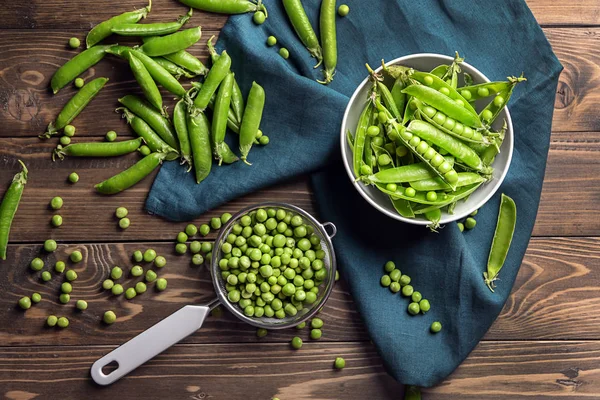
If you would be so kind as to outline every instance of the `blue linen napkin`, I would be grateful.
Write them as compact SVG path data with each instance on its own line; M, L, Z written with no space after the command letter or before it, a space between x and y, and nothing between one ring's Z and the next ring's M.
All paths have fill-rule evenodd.
M347 280L369 333L389 373L401 383L429 387L443 380L462 362L483 336L500 312L510 292L529 241L537 212L547 158L556 85L562 67L524 1L464 0L412 1L398 0L372 1L346 0L352 12L346 17L337 19L339 61L337 74L331 86L322 86L316 82L322 75L292 30L280 1L266 1L270 16L264 26L256 27L249 15L232 17L223 29L217 47L228 51L233 60L232 68L245 94L254 79L265 88L267 99L262 129L272 140L267 147L256 146L249 155L250 167L242 163L214 169L210 176L200 185L176 162L165 163L155 181L146 204L148 211L174 221L190 220L221 204L248 193L300 175L317 172L312 178L321 220L333 221L339 229L334 242L342 276ZM517 88L509 105L515 129L515 149L510 171L500 190L478 214L476 230L460 233L454 223L436 233L392 220L372 208L355 191L342 167L339 146L341 118L350 96L366 75L364 64L378 65L382 58L388 60L413 53L430 52L452 55L457 51L492 80L501 80L524 71L528 81ZM489 291L482 279L495 226L501 191L510 196L517 202L518 216L515 236L495 293ZM380 286L379 282L386 260L394 260L402 272L411 276L415 285L432 304L431 311L423 316L411 317L407 312L408 301ZM303 4L317 32L320 0L304 0ZM443 331L435 335L428 333L432 321L443 323ZM290 49L290 60L284 60L276 53L279 45ZM265 43L269 35L278 37L278 46L269 49Z

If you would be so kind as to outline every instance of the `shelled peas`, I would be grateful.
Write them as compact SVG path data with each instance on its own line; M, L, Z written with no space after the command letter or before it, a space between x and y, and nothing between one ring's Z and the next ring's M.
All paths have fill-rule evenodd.
M306 224L302 217L282 209L269 208L256 210L240 217L232 227L221 246L222 257L219 261L221 276L225 283L229 301L238 305L247 317L274 317L280 319L296 314L317 301L321 283L328 277L324 262L326 253L321 247L320 238L314 234L312 226Z
M428 300L422 297L421 293L415 290L411 284L411 280L410 276L401 273L393 261L388 261L384 266L385 274L381 277L380 282L383 287L388 287L392 293L397 293L401 291L403 296L409 298L411 301L407 309L409 314L413 315L424 314L430 310L431 306Z

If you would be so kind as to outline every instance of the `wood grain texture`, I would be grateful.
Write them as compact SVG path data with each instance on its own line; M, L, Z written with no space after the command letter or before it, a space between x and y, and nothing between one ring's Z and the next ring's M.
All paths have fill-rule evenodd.
M174 254L174 244L154 243L61 245L56 253L47 256L35 245L10 246L7 263L0 263L0 308L7 311L0 315L0 341L5 345L74 345L86 343L117 345L124 342L185 305L205 303L215 297L209 272L205 267L193 267L190 262L190 255L180 256ZM596 272L600 266L600 238L544 239L532 239L514 288L502 313L487 335L486 340L600 339L600 318L595 311L600 307L599 279ZM101 282L108 277L111 268L117 264L127 272L134 264L130 258L136 249L144 250L150 246L168 259L168 265L163 270L153 269L170 282L167 291L157 294L153 289L129 302L100 289ZM323 341L367 341L368 337L343 279L336 286L320 317L325 321ZM46 260L47 268L51 268L57 260L66 260L69 253L77 248L83 252L84 260L81 264L70 266L79 274L70 305L60 305L57 300L63 277L53 273L53 280L47 283L40 281L40 274L29 271L28 264L32 258L39 256ZM211 318L200 331L186 339L184 343L211 343L256 342L255 329L244 324L225 311L223 318ZM46 317L51 314L68 316L71 320L71 326L67 331L49 330L44 327ZM17 307L18 298L34 292L40 292L45 300L25 312ZM292 329L268 334L271 341L289 341L296 333L308 341L308 329L300 331ZM104 311L113 309L119 318L115 325L107 327L100 322ZM90 308L82 314L74 309L74 302L79 299L87 300ZM133 279L128 277L121 282L127 289L141 279Z
M207 345L176 345L112 386L99 388L91 380L88 370L94 361L112 349L104 346L82 347L56 347L0 348L0 393L8 399L54 398L55 393L61 393L61 399L95 399L118 398L123 400L145 398L200 400L207 398L239 400L263 400L277 397L283 400L362 400L366 399L389 400L402 398L404 389L384 372L380 359L372 345L365 343L306 343L300 351L292 350L288 344L269 343L268 337L260 344ZM423 391L423 399L430 400L466 399L473 400L538 399L595 399L600 391L600 343L594 341L532 342L482 342L465 362L441 385ZM342 372L331 368L336 356L345 357L346 367Z
M67 39L74 35L82 36L81 32L73 31L64 32L49 30L37 30L0 30L0 52L3 56L0 60L0 124L3 128L0 132L0 137L35 136L44 132L46 127L60 111L62 107L74 93L75 89L70 86L53 95L48 89L49 82L56 69L77 52L66 47ZM560 79L555 107L553 126L554 132L600 132L600 116L595 112L600 103L600 43L600 28L567 29L547 28L545 32L565 69ZM118 106L117 99L128 93L141 93L127 66L123 61L108 55L104 60L83 74L84 79L103 76L111 79L107 85L74 122L79 129L78 135L100 136L111 129L121 133L128 131L125 124L113 110ZM217 32L206 29L202 40L189 50L206 62L205 40ZM172 96L163 91L166 103L172 109ZM97 116L102 116L100 124ZM125 43L133 44L131 40Z

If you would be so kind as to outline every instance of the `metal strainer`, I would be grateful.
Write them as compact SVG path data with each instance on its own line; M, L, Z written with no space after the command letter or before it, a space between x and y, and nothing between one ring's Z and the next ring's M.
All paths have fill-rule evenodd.
M283 203L270 202L255 205L238 212L222 228L215 242L210 270L217 298L205 305L189 305L184 307L127 342L98 360L91 366L91 375L94 381L101 385L110 385L141 365L199 329L210 311L221 304L239 319L256 327L270 329L283 329L295 326L312 317L326 302L332 290L335 281L336 265L336 258L331 240L337 232L335 225L329 222L322 224L301 208ZM320 287L317 299L309 308L305 308L293 316L287 316L282 319L263 317L247 317L239 306L228 301L226 287L219 268L221 256L221 245L226 239L235 223L243 216L259 208L280 208L302 217L306 225L311 226L321 241L321 246L325 253L323 263L328 275ZM116 362L116 368L106 375L102 370L105 367ZM327 232L326 228L330 229L331 233Z

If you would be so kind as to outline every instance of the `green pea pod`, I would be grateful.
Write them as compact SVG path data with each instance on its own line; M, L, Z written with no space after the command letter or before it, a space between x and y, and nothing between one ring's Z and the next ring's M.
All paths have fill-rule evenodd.
M453 88L456 89L458 85L458 75L462 70L460 66L461 63L464 62L464 58L460 57L458 52L455 52L455 57L452 64L448 68L445 73L441 78L443 80L447 83Z
M484 164L476 152L463 142L443 132L427 122L416 120L412 120L408 127L408 131L414 134L423 140L428 141L445 150L471 168L486 174L492 173L490 168Z
M20 159L19 162L22 167L22 171L16 174L13 179L11 184L5 193L2 201L0 204L0 259L6 260L7 254L7 249L11 226L19 205L28 177L28 171L24 163Z
M323 53L317 36L313 28L302 4L301 0L283 0L283 5L287 15L297 35L308 50L311 56L317 59L317 63L316 68L323 62Z
M228 110L227 127L234 133L239 134L240 130L240 123L238 123L232 107ZM208 107L213 111L216 99L216 95L213 95L210 102ZM199 89L203 86L200 82L192 82L192 87ZM258 144L258 141L256 139L255 144ZM233 99L233 93L232 95L232 101ZM227 161L223 160L227 163Z
M498 279L498 275L504 264L512 241L516 224L517 212L514 200L502 193L500 208L496 227L488 259L487 272L483 273L486 285L493 293L495 285L494 282Z
M188 131L187 126L187 108L184 100L179 100L179 101L174 108L173 115L173 123L178 136L180 152L182 160L182 164L185 163L189 164L191 170L192 165L192 157Z
M492 144L484 149L480 154L483 164L490 165L494 162L495 158L499 152L505 137L505 133L507 129L507 124L505 120L502 130L499 132L498 136L493 138Z
M96 78L85 85L70 99L60 112L55 121L49 124L46 132L38 137L46 139L56 134L75 119L87 105L100 91L108 81L108 78Z
M322 0L320 12L320 30L323 55L324 72L324 80L317 82L327 85L332 81L336 70L338 60L337 47L336 16L336 0Z
M448 96L430 87L423 85L410 85L402 91L405 93L412 96L420 101L425 103L442 112L446 115L456 120L469 127L478 128L482 127L482 124L477 114L471 111L464 106L458 104ZM466 100L462 104L469 104Z
M188 48L200 40L201 36L201 27L194 28L183 30L169 35L158 37L150 41L145 42L139 49L149 56L153 57L167 55Z
M228 115L230 108L232 94L233 90L234 74L230 72L224 79L219 88L214 107L212 126L212 141L214 148L214 153L221 166L223 160L223 147L227 126Z
M164 55L162 57L191 72L197 75L206 75L208 72L208 68L197 58L191 54L184 50L179 51ZM141 37L144 44L157 40L160 37Z
M111 157L120 156L134 152L142 145L142 138L138 138L119 142L99 142L77 143L57 148L53 153L53 160L57 157L62 160L64 156L81 157Z
M348 129L346 133L347 133L346 135L347 143L352 151L353 151L354 143L354 137L349 129Z
M449 206L461 200L465 199L478 189L483 183L478 183L472 185L459 188L455 191L451 193L452 197L442 201L434 205L428 206L423 206L421 205L413 207L414 215L420 215L430 211L434 208Z
M147 176L162 163L166 156L166 153L155 152L143 158L131 167L124 171L94 186L99 193L107 195L111 195L119 193L135 185Z
M460 88L461 94L468 100L472 102L480 99L489 97L499 93L508 89L508 88L526 80L523 76L519 77L508 77L506 81L500 81L484 83L475 85L471 85Z
M147 16L151 9L151 0L149 0L149 3L147 7L118 15L100 23L90 30L86 38L86 44L88 49L110 35L113 27L120 24L129 23L135 23Z
M145 101L134 95L127 95L117 101L150 125L155 132L170 146L176 150L178 147L175 130L167 118Z
M128 51L127 56L129 60L130 67L136 80L141 88L147 100L165 116L167 116L166 111L163 107L163 101L159 90L151 75L144 65L135 55Z
M197 75L188 71L163 57L156 57L152 59L177 79L180 79L182 76L188 78L193 78Z
M399 112L392 94L382 81L382 78L378 76L368 64L365 65L367 69L375 86L374 89L376 94L380 96L385 106L391 113L396 119L401 120L403 115Z
M394 207L394 208L398 213L400 215L406 218L414 218L415 216L410 201L403 199L393 199L391 196L390 199Z
M74 57L59 68L54 74L51 80L51 87L54 94L74 80L78 76L97 63L105 56L105 51L112 46L110 45L103 46L98 46L84 51Z
M364 153L363 160L365 164L373 168L376 164L376 159L375 159L372 147L372 137L368 136L365 136Z
M430 73L431 74L436 76L441 79L445 76L449 68L449 66L444 64L445 65L440 65L433 69Z
M449 98L457 105L456 103L461 103L465 109L476 116L476 112L472 105L457 91L457 89L450 84L434 75L426 72L414 71L410 74L410 78L431 89L436 92L447 92L445 96ZM430 104L425 100L421 100L428 104ZM466 125L478 127L478 125L470 125Z
M116 109L123 112L123 117L131 126L134 131L139 137L143 138L148 147L154 152L161 152L166 154L168 159L171 160L176 159L178 155L176 150L164 141L161 138L143 119L134 114L126 108Z
M392 87L391 92L392 97L396 107L399 113L399 122L403 119L407 101L407 97L405 93L402 93L402 91L407 85L401 77L396 79Z
M427 163L422 162L379 171L375 174L362 176L361 180L367 184L382 183L380 184L413 182L427 179L432 179L438 176ZM452 165L454 164L454 157L444 157L445 161Z
M245 104L242 92L236 79L234 79L233 90L231 100L231 108L234 114L235 120L238 126L241 125L242 120L245 107ZM213 65L217 61L220 56L216 51L212 43L213 36L208 40L207 44Z
M516 86L516 82L517 83L527 79L522 77L520 78L516 78L512 85L498 93L492 101L481 111L479 115L482 121L483 121L489 126L491 126L500 113L508 103Z
M186 93L186 91L176 78L172 76L169 72L153 59L142 52L133 49L126 46L117 46L110 47L107 52L127 59L129 53L133 54L144 66L154 81L162 86L170 92L179 97L183 97Z
M415 71L414 69L400 65L386 65L382 59L383 74L389 76L395 80L401 77L405 79L409 78Z
M248 164L247 157L256 138L257 133L260 127L265 103L265 93L263 88L254 81L249 93L246 107L240 128L240 142L239 147L242 155L241 158L244 162Z
M427 227L433 232L437 233L437 229L439 229L440 225L440 221L442 216L441 209L441 207L436 207L425 213L424 214L424 215L430 223Z
M192 15L192 8L186 15L180 16L176 22L143 24L131 23L125 23L114 26L111 30L112 33L122 36L137 36L135 37L152 36L167 35L176 32L184 25L188 22Z
M222 149L221 153L223 162L227 164L232 164L238 161L239 161L239 157L231 150L227 143L223 142Z
M240 14L259 11L263 11L268 16L266 7L262 4L262 0L258 0L256 3L248 0L178 0L182 3L190 7L214 13L228 14L229 15Z
M438 193L438 199L434 201L431 201L426 198L426 194L423 192L418 192L413 196L407 196L405 192L406 188L402 186L398 186L396 191L389 191L385 185L381 184L374 185L382 192L391 197L395 199L402 199L410 201L414 203L429 205L438 205L444 201L453 200L455 196L442 192Z
M438 111L434 108L426 105L421 102L417 102L417 107L419 111L419 115L426 121L433 125L437 128L450 135L467 142L472 143L487 144L488 140L478 131L453 120L440 111Z
M355 177L361 177L361 168L363 164L365 143L366 139L366 133L373 116L373 105L371 101L368 101L360 115L358 125L354 136L353 157L353 166Z
M230 72L231 63L231 59L225 50L223 51L220 57L210 70L203 84L194 101L193 106L199 111L204 111L208 105L212 97L216 92L221 83Z
M187 125L192 152L193 161L196 177L196 181L198 184L204 180L210 173L212 165L212 155L210 139L210 124L204 113L201 113L196 116L192 116L189 112L187 118Z
M409 185L418 191L427 191L448 190L452 188L440 179L436 177L437 178L433 178L410 182L409 181ZM460 187L469 186L476 183L481 183L487 181L487 179L476 173L470 172L458 172L458 180L455 187Z

